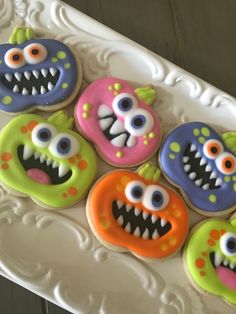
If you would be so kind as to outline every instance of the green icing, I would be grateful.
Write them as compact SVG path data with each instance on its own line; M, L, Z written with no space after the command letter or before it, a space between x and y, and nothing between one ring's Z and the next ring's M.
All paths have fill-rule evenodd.
M199 137L198 139L199 143L204 144L205 142L205 138L203 137Z
M62 51L58 51L60 52L57 52L57 57L60 59L65 59L66 57L66 53Z
M55 63L59 61L58 60L56 57L52 57L51 60L54 64Z
M170 154L168 155L170 159L174 160L175 159L175 155L174 154Z
M155 182L157 182L159 180L161 173L160 169L152 165L152 163L147 162L139 167L137 171L140 177L142 177L146 180L151 180Z
M233 181L236 181L236 176L233 176Z
M236 132L232 131L234 132L227 132L223 134L222 133L222 138L224 142L224 143L228 149L230 149L235 155L236 153Z
M69 83L63 82L61 86L62 86L63 90L64 89L68 88L69 85L67 84Z
M203 136L207 137L210 136L210 130L208 128L204 127L202 129L201 127L201 132Z
M135 92L138 98L143 101L149 105L153 105L156 99L156 90L151 86L145 86L143 87L142 87L135 89Z
M177 152L176 153L180 151L181 147L180 146L177 142L173 142L170 144L170 148L173 152Z
M65 69L69 69L71 66L71 64L69 63L65 63L64 66Z
M68 117L66 113L63 111L58 111L54 113L53 113L48 119L49 122L59 127L60 127L62 124L64 128L68 129L72 129L74 122L74 121L73 117Z
M27 41L33 38L33 32L32 28L29 28L15 27L12 32L12 33L9 38L8 42L11 44L22 44Z
M10 96L4 96L2 99L2 103L5 105L10 105L12 102L12 97Z
M234 183L233 188L235 192L236 190L236 183Z
M196 128L193 130L193 134L196 136L200 135L200 130Z
M230 176L225 176L224 179L225 182L230 182L231 180Z
M214 194L210 194L209 196L209 200L211 203L215 203L217 199L215 195Z

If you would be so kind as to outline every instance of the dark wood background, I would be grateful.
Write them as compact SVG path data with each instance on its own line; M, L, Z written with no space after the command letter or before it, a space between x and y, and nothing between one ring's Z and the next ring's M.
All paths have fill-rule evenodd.
M90 16L149 49L234 96L236 96L236 90L235 86L236 80L236 0L114 0L66 0L64 1ZM68 312L46 301L0 276L0 314L64 314Z

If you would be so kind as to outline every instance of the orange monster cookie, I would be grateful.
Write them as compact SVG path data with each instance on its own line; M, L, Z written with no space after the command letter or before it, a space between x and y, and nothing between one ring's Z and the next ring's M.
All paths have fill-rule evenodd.
M168 257L177 252L182 246L187 235L189 225L187 208L182 198L175 192L159 183L160 171L149 163L145 163L135 172L127 170L115 170L105 175L96 182L89 194L86 207L87 217L90 225L96 237L106 246L117 251L131 251L133 254L142 259L160 259Z

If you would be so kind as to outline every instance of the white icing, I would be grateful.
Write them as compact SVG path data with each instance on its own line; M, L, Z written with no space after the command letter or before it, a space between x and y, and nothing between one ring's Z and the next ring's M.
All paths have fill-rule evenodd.
M79 151L80 145L78 140L73 135L66 133L58 133L53 139L49 146L49 151L56 157L62 159L67 159L72 157L78 153ZM66 149L63 148L59 145L63 142L68 144L68 148Z
M47 147L57 133L57 129L52 125L47 123L40 123L33 129L31 137L32 137L32 141L36 146L41 147ZM48 131L49 136L48 140L42 139L40 138L40 134L43 130Z
M124 123L118 119L113 123L113 124L110 130L109 129L110 134L114 135L117 134L127 131L126 130L124 126Z
M154 185L150 185L146 187L146 188L143 199L143 205L148 209L153 211L157 211L161 210L166 207L169 202L169 196L166 190L160 186ZM154 199L155 194L156 196L157 194L160 199L161 200L157 201Z
M102 130L105 130L112 124L113 120L112 118L105 118L107 119L103 119L99 120L99 125Z
M208 159L213 159L217 158L218 155L222 153L224 149L222 143L220 141L213 139L206 141L203 146L203 151L206 157L210 158ZM212 153L214 152L209 151L209 147L212 146L213 148L215 144L218 150L217 153Z
M112 103L112 106L115 113L120 116L125 116L131 112L129 111L131 111L138 106L138 102L135 96L132 95L128 93L121 93L115 97ZM129 105L127 108L121 104L125 101L126 101L126 104L129 103Z
M33 150L29 145L25 144L24 146L23 155L23 159L26 160L32 156L33 152Z
M144 192L146 188L145 184L140 181L135 181L137 180L129 182L125 189L125 194L128 200L134 203L138 203L142 201ZM140 196L136 195L134 193L136 190L140 192ZM137 209L135 213L139 214L140 213L140 209L138 213L137 211L139 210Z
M221 235L220 242L220 246L222 253L228 256L236 256L236 233L226 232L222 237ZM234 248L230 248L229 244L230 242L235 243L235 247Z
M45 46L39 43L34 43L27 45L23 50L26 61L30 64L37 64L42 62L46 59L47 55L47 50ZM37 49L39 53L37 55L33 55L32 52L33 49Z
M114 138L111 142L111 144L117 147L123 147L125 146L125 142L127 137L127 134L122 134Z
M130 113L126 115L125 120L125 127L126 129L131 135L136 136L142 136L149 132L152 128L154 123L152 115L147 111L144 109L135 109L130 112ZM143 122L143 124L139 126L135 126L135 121L137 121L137 119L141 119Z
M130 135L129 140L128 138L127 145L128 147L132 147L136 145L138 140L137 139L135 136Z
M217 167L220 172L224 174L228 174L229 175L234 173L235 171L236 173L236 157L229 153L225 152L221 154L220 154L218 158L215 161ZM232 165L232 167L228 169L225 169L224 164L225 160L227 160L227 159L231 161Z
M98 113L98 117L101 118L105 117L109 115L113 114L113 110L108 106L104 104L102 104L99 106Z
M61 164L60 165L58 169L58 173L59 177L62 177L67 174L70 169L65 165Z
M25 64L25 58L22 50L18 48L10 48L6 53L4 57L4 60L7 66L14 69L20 68L24 66ZM20 63L18 60L14 61L14 59L12 57L14 54L19 56L21 60Z

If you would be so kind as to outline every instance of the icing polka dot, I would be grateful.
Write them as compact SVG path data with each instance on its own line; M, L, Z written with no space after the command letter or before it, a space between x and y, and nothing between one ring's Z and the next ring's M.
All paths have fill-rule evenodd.
M198 136L200 133L199 129L195 128L193 131L193 134L196 136Z
M82 160L78 162L78 165L79 169L84 170L82 169L86 169L88 165L86 161L84 160Z
M236 183L234 183L233 188L235 192L236 190Z
M66 57L66 53L62 51L58 51L60 52L57 52L57 57L60 59L65 59Z
M111 85L109 85L108 88L109 91L112 91L113 90L113 86Z
M62 86L63 90L64 89L68 88L69 84L65 82L63 82L61 86Z
M83 118L86 119L90 116L89 115L88 112L83 112L82 115Z
M203 135L207 137L210 135L210 130L208 128L204 127L201 129L202 136Z
M8 161L12 159L12 154L8 152L5 152L1 155L1 159L4 161Z
M2 103L5 105L10 105L12 102L12 97L10 96L4 96L2 99Z
M201 271L200 274L201 276L205 276L205 272L203 271Z
M119 192L123 191L123 186L121 184L117 184L116 186L116 190Z
M2 169L5 170L9 168L9 165L7 163L3 163L1 166Z
M73 196L77 195L78 192L76 188L75 187L71 187L71 189L70 187L68 191L69 193L69 194Z
M168 249L168 245L166 243L162 243L160 246L160 250L163 252L167 251Z
M72 164L76 163L75 162L75 158L73 157L69 159L69 162Z
M170 159L174 160L175 159L175 155L174 154L170 154L168 155Z
M76 159L80 160L81 158L80 154L77 154L76 157Z
M131 181L130 180L129 177L125 176L124 176L121 178L121 182L125 187L127 183Z
M209 240L207 242L209 246L214 246L215 245L215 241L211 239L207 239Z
M180 151L181 147L180 146L177 142L173 142L170 144L170 148L173 152L177 152L176 153Z
M58 60L56 57L52 57L51 60L54 64L55 63L59 61Z
M205 142L205 138L203 137L199 137L198 139L199 143L204 144Z
M176 237L172 236L169 238L169 242L172 246L176 245L177 241Z
M236 181L236 176L233 176L233 181Z
M145 139L143 143L145 144L143 145L148 145L148 141L146 140Z
M221 229L220 233L221 235L225 234L226 231L223 229Z
M27 124L29 130L31 131L36 127L34 126L38 125L38 122L37 122L33 120L29 122L28 125Z
M215 240L219 240L220 236L220 235L218 231L214 229L215 230L211 230L210 234L211 238L213 238Z
M195 265L199 268L203 268L205 266L205 262L203 258L199 258L195 261Z
M63 193L62 196L63 198L67 198L68 197L67 193Z
M100 224L103 229L108 229L110 227L110 223L106 220L100 220Z
M202 252L202 256L207 256L207 253L206 252Z
M22 126L24 127L21 127L21 133L27 133L28 132L28 128L26 126Z
M122 89L122 84L118 83L115 83L114 85L114 89L118 91Z
M225 176L224 179L225 182L230 182L231 180L230 176Z
M177 218L180 217L180 211L178 209L174 209L173 211L172 209L172 215Z
M152 139L155 138L155 134L156 133L152 132L148 134L148 137Z
M119 151L116 153L116 157L118 158L122 158L123 156L123 152Z
M85 111L89 111L91 108L91 104L87 103L86 102L83 106L83 110Z
M217 199L215 195L214 194L210 194L209 196L209 200L211 203L215 203Z
M69 63L65 63L64 66L65 69L69 69L71 66L71 64Z

